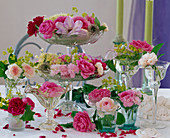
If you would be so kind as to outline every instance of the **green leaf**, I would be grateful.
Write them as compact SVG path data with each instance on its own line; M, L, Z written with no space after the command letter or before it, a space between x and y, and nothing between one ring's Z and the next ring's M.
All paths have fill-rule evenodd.
M93 122L97 121L96 120L97 114L97 109L96 109L94 114L93 117Z
M117 114L117 118L116 123L118 125L123 125L121 124L125 123L125 118L123 114L118 112Z
M59 124L63 127L68 128L73 128L73 123L72 122L71 123L63 124Z
M31 106L27 104L25 109L25 113L23 115L20 119L22 119L24 121L30 121L35 119L33 117L34 115L36 113L31 110Z
M156 58L158 59L162 56L166 54L161 54Z
M14 56L13 54L10 54L8 58L9 63L12 64L16 62L17 62L17 59L15 55L15 59L10 58Z
M8 110L8 106L2 105L4 106L0 107L0 109Z
M88 84L84 84L83 88L83 92L86 94L88 94L92 91L97 88L96 86Z
M78 112L79 111L72 111L71 117L72 115L73 119L75 116Z
M97 26L100 27L100 22L96 16L94 21Z
M101 30L105 30L107 28L104 26L100 26L99 29Z
M100 130L104 128L103 127L101 123L101 119L99 119L94 122L96 126L97 127L95 128L99 130L100 128Z
M108 60L105 62L110 69L116 73L116 68L113 62L113 58L112 60Z
M163 43L161 43L157 45L152 49L151 53L152 52L154 52L157 56L157 54L162 46L163 46Z

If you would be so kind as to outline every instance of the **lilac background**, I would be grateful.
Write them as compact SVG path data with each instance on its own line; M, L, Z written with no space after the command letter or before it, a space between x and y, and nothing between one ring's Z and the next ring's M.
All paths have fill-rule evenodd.
M170 7L170 0L155 0L154 3L153 30L153 45L156 45L160 43L164 43L164 46L161 48L160 53L160 54L165 53L165 55L160 58L161 60L168 61L170 62ZM133 40L144 40L144 30L145 10L145 0L134 0L132 3L132 7L130 20L128 37L128 41L131 42ZM164 88L170 88L170 66L169 68L165 78L162 82L161 80L161 87ZM141 81L142 75L140 71L139 73L134 76L134 82L135 86L137 86L141 85ZM138 80L140 81L135 81Z

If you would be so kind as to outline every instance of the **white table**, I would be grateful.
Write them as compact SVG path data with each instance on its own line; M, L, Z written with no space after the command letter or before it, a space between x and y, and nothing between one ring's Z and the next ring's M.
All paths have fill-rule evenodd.
M25 129L22 131L14 131L3 129L2 130L3 126L8 123L6 119L5 118L7 117L8 113L4 111L0 110L0 138L9 138L13 137L13 134L15 134L15 137L18 138L39 138L39 136L46 136L46 138L62 138L62 136L63 134L68 136L68 138L100 138L100 135L96 132L92 132L84 133L77 131L73 129L66 129L65 128L66 132L60 132L60 131L56 134L55 134L50 131L45 131L39 130L41 131L29 129ZM40 113L41 113L42 117L39 117L35 116L35 121L31 122L31 125L37 128L40 123L45 121L45 115L44 108L39 104L37 100L33 95L29 94L27 96L31 98L36 103L34 111ZM167 128L158 130L165 138L170 138L170 122L166 121L165 123L167 124ZM161 96L170 97L170 89L160 89L158 95ZM71 118L61 117L59 118L57 118L56 121L60 123L64 123L71 122ZM126 138L137 138L137 136L131 135L127 135ZM0 92L4 92L4 86L0 86Z

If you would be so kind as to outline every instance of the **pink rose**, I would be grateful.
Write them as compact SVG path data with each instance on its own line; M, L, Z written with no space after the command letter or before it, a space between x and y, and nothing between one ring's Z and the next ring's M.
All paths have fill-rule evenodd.
M86 18L85 19L88 21L89 21L90 24L94 24L95 22L94 23L94 18L88 15L84 17Z
M131 43L128 44L131 45L137 48L138 49L140 49L147 52L151 52L153 48L151 45L150 45L145 41L138 40L138 41L133 40Z
M135 90L128 90L126 91L125 91L121 93L118 94L119 98L120 96L120 101L123 103L124 107L130 107L134 105L134 104L139 105L140 105L141 101L140 97L142 96L139 90L138 92Z
M83 24L82 29L86 29L87 31L89 23L85 18L84 18L80 16L75 16L74 18L73 16L74 23L77 21L81 21Z
M14 79L14 80L18 79L18 76L19 78L22 72L22 69L16 64L12 64L8 66L8 68L5 72L5 73L9 79Z
M64 93L65 89L58 85L52 82L51 82L45 81L47 82L42 83L44 84L38 89L44 93L39 92L42 94L46 97L48 98L53 97L58 97L62 95Z
M35 72L34 68L29 65L25 63L24 64L23 62L22 67L24 71L24 72L23 76L28 77L26 78L30 79L35 76Z
M22 101L27 104L31 106L31 110L33 110L35 106L35 103L28 97L24 98L23 97Z
M102 100L102 98L106 97L110 97L111 96L111 92L107 89L99 89L101 90L97 89L94 89L93 91L88 94L89 102L93 103L100 102L98 101Z
M54 20L54 24L58 23L56 22L60 22L64 23L64 22L67 17L68 16L59 16L58 18Z
M85 79L86 79L91 75L93 75L95 71L95 69L94 65L86 60L82 59L76 61L79 69L81 72L82 77Z
M8 112L12 114L14 116L21 115L19 114L24 114L26 105L26 103L22 101L22 99L18 97L13 97L15 98L10 99L8 108Z
M54 21L48 20L44 21L39 27L39 32L43 34L45 35L43 35L45 39L51 38L52 36L52 34L55 28L55 24L52 22Z
M79 73L79 67L78 69L77 65L70 63L68 66L68 71L70 75L71 78L75 78L75 73Z
M61 76L69 76L68 68L67 65L60 65L60 68L59 66Z
M78 131L83 132L91 131L90 132L94 130L96 126L94 126L96 125L92 123L88 114L87 111L82 111L84 112L79 112L75 115L73 123L73 127Z
M110 112L117 111L115 110L119 107L118 106L114 104L114 100L108 97L104 97L104 99L103 97L101 101L100 99L100 101L96 103L97 110L101 111Z
M51 65L51 70L50 75L52 76L56 75L60 72L60 68L59 70L60 65L58 64L54 64L56 65Z
M100 62L101 63L104 70L106 70L106 65L107 67L106 62L105 64L102 60L96 59L92 59L93 66L94 65L98 62Z
M150 53L147 53L141 57L141 58L138 62L138 64L142 66L144 68L146 66L153 65L158 61L157 56L154 52Z

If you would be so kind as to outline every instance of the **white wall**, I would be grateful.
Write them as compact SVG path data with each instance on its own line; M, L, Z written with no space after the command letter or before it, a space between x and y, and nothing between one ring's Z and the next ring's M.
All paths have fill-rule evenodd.
M100 55L104 56L107 50L113 46L112 41L115 35L116 17L116 0L1 0L0 9L0 36L0 60L4 59L5 57L1 55L2 51L6 50L6 48L11 46L14 48L18 41L26 34L28 21L35 17L39 15L43 15L50 16L54 14L61 13L61 12L70 13L73 7L77 7L80 13L85 12L91 14L93 11L100 20L102 22L106 22L109 27L109 32L105 33L100 40L98 40L94 45L83 46L84 50L89 54L96 56ZM125 0L124 19L124 34L125 38L127 37L129 18L131 6L131 0ZM45 48L48 44L37 38L33 37L29 39L33 41L36 40ZM59 47L54 47L49 51L58 51L61 49L66 50L61 46ZM31 52L35 54L38 50L30 46L28 49ZM0 79L0 84L2 84L4 80ZM96 84L100 81L95 81Z

